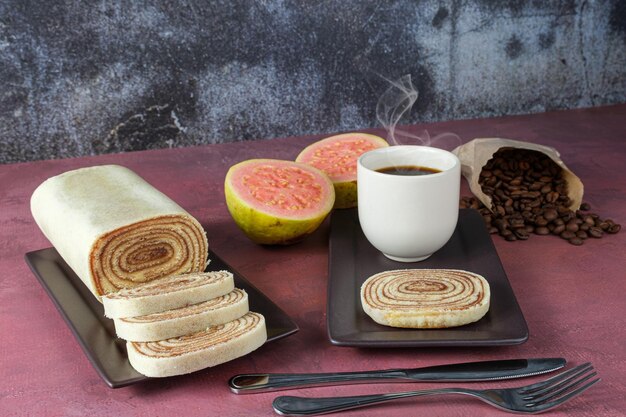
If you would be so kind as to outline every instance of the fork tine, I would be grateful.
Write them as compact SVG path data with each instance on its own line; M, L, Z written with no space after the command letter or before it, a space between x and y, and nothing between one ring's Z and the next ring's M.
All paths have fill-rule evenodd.
M594 371L592 366L589 366L572 373L565 378L560 379L547 384L542 388L533 390L532 392L527 392L525 399L532 399L548 395L558 390L562 387L567 385L581 376L588 372ZM587 376L587 379L594 375L595 375L595 371L591 376Z
M548 391L547 391L540 395L534 395L523 399L532 401L532 403L537 404L543 403L558 397L562 394L572 390L574 388L597 375L595 371L579 379L570 380L564 385L562 383Z
M528 405L528 411L532 413L537 413L545 411L556 407L575 397L579 395L601 380L602 379L598 378L593 380L571 392L555 400L550 402L537 405Z
M520 387L517 389L518 393L523 394L528 394L559 382L560 381L567 378L571 375L580 371L592 367L591 363L588 362L583 364L569 370L560 373L552 377L534 384L526 386Z

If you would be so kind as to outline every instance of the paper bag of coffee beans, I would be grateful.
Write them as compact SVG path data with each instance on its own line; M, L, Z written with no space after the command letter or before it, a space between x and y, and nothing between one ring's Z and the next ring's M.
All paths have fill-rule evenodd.
M610 220L603 220L598 215L586 212L591 208L587 204L582 202L584 188L581 180L563 163L558 152L553 148L531 143L507 139L493 138L475 139L452 151L460 158L463 173L475 197L463 197L459 205L463 208L475 208L482 214L490 233L497 233L509 241L529 239L530 234L546 235L550 234L557 235L575 245L580 245L589 237L599 238L605 233L617 233L621 226Z

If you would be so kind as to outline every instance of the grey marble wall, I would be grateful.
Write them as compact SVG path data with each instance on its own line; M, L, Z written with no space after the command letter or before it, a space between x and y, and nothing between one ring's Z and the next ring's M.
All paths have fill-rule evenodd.
M513 0L335 1L210 1L194 0L162 1L0 0L0 163L220 142L336 132L378 126L376 104L388 85L383 80L409 75L419 95L414 106L401 122L419 122L538 112L626 102L626 2L622 0L570 0L548 1Z

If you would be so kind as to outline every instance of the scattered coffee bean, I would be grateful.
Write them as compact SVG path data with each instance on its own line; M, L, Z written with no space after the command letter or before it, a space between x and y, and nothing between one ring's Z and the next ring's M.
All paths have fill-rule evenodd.
M498 234L508 241L527 240L531 234L559 236L574 245L581 245L589 237L600 238L607 234L619 233L621 226L610 219L601 219L596 213L589 213L590 205L584 201L578 210L570 210L571 201L567 195L567 184L563 177L563 169L544 154L532 150L504 148L495 153L481 171L478 182L485 194L491 198L492 204L491 210L475 197L463 197L460 202L460 208L472 208L480 211L490 234Z
M590 215L583 215L583 219L584 223L588 225L589 226L594 226L595 224L595 222L592 216Z
M589 236L596 238L601 238L603 235L603 230L598 227L591 227L589 230Z
M529 237L528 231L527 233L526 230L522 228L519 228L514 230L514 234L518 240L527 240Z
M582 239L578 237L574 237L570 239L567 241L571 244L578 246L582 245L584 243Z

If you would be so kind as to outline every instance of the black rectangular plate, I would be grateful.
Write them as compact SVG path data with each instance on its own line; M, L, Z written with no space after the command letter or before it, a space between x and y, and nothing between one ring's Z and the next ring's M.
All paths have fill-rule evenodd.
M331 217L327 316L328 334L332 344L342 346L376 347L488 346L521 344L528 339L528 328L500 260L480 214L476 210L460 209L458 223L454 234L444 247L424 261L413 263L403 263L390 260L372 246L364 236L359 223L357 209L335 210ZM490 283L491 301L489 312L478 322L458 327L443 329L404 329L384 326L376 323L363 311L360 300L360 287L367 278L379 272L398 269L419 269L439 268L467 270L482 275Z
M126 342L116 336L113 320L106 318L102 305L61 257L53 247L27 253L25 257L27 263L50 297L75 336L86 355L98 373L111 388L118 388L149 379L132 368L127 357ZM297 325L274 303L214 253L210 250L209 255L210 263L207 270L227 270L233 273L235 286L248 292L250 310L263 314L265 318L268 337L267 342L271 342L290 335L298 331Z

